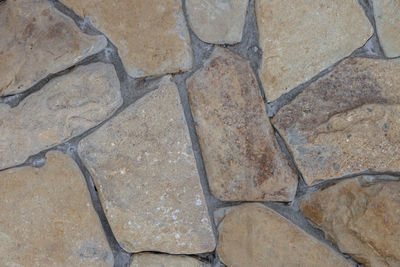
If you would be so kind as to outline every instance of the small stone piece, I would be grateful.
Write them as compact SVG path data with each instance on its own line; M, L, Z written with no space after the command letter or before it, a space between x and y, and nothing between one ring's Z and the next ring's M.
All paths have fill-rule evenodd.
M400 56L400 0L373 0L374 15L376 23L379 40L384 52L387 57L395 57Z
M157 90L148 94L126 109L79 143L79 153L94 179L107 216L114 234L123 248L134 252L146 250L185 254L199 253L213 251L215 247L215 241L191 145L189 133L176 86L168 76L162 79Z
M323 190L312 194L301 201L301 209L306 216L314 223L325 232L327 237L338 246L341 251L352 256L357 261L368 266L400 266L400 248L399 244L400 236L400 226L399 222L400 214L400 181L390 182L371 183L367 177L362 177L355 179L346 180Z
M166 267L205 267L205 264L191 257L183 256L177 256L161 254L143 253L138 254L134 254L132 264L131 262L131 267L161 267L159 266Z
M183 13L182 11L181 0L110 0L106 1L102 0L61 0L64 4L71 8L81 17L89 16L93 24L101 31L106 34L117 47L123 63L129 75L133 77L140 77L185 71L189 70L192 65L192 52L190 44L190 39Z
M29 156L60 143L80 134L98 124L105 119L122 104L122 100L119 89L120 85L112 64L95 63L79 67L70 73L53 79L40 90L28 96L15 108L11 108L6 104L0 104L0 169L23 163Z
M260 37L260 45L263 51L262 65L260 69L260 78L263 84L268 102L272 101L302 83L307 81L314 76L343 58L349 55L356 49L364 45L373 33L373 29L357 0L338 0L334 1L316 0L272 0L268 1L256 0L256 9L257 21Z
M265 109L257 82L248 61L224 48L216 48L203 67L187 80L187 87L189 98L211 190L214 195L221 200L234 201L291 201L296 193L297 179L296 175L281 152L268 118Z
M49 152L46 156L46 164L40 168L26 167L11 169L0 172L0 266L113 266L113 256L102 229L100 221L92 206L91 199L83 176L75 162L70 158L60 152Z
M19 0L15 1L5 1L0 7L0 96L5 95L18 93L24 91L49 74L58 72L68 68L80 60L90 55L98 52L106 46L107 42L103 36L89 36L81 32L72 19L68 18L58 11L47 0Z
M282 108L277 114L272 121L274 125L285 140L307 184L311 185L321 181L367 170L378 171L400 171L400 75L400 64L393 60L379 60L363 58L352 58L343 61L330 73L313 83L301 93L290 103Z
M189 23L194 32L202 41L210 43L221 44L232 44L240 42L242 38L242 34L245 21L246 11L248 4L248 0L186 0L186 7Z
M228 266L233 267L252 266L256 267L271 266L307 266L314 267L324 266L328 267L345 266L353 266L346 259L342 257L335 251L308 234L274 211L260 204L244 204L230 209L226 214L222 222L219 226L219 244L217 248L217 252L222 262Z

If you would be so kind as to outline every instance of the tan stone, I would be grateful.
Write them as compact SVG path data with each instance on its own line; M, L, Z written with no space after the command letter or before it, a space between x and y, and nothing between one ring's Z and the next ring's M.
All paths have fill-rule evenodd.
M95 180L107 216L114 233L121 246L130 251L161 251L171 253L188 254L213 251L215 247L215 241L195 162L188 130L176 86L168 76L162 79L158 88L127 108L96 131L81 141L78 150L81 157Z
M357 0L339 0L335 1L315 0L301 0L297 1L285 0L274 0L270 1L256 0L256 7L257 22L260 36L260 45L263 51L262 65L260 71L260 78L263 84L268 102L272 101L302 83L308 80L326 68L352 53L356 49L364 45L373 33L373 29Z
M72 159L60 152L49 152L46 156L46 164L40 168L26 167L11 169L0 172L0 266L113 266L113 257L102 229L99 219L94 211L84 178L78 167Z
M96 63L79 67L69 74L53 79L40 90L28 96L14 109L5 104L0 104L0 169L23 163L29 156L60 143L80 134L98 124L105 119L122 104L119 88L119 82L112 64Z
M192 64L192 52L190 44L190 39L185 20L182 11L181 0L111 0L107 1L99 0L61 0L64 4L73 9L80 17L89 16L94 25L101 31L106 34L117 47L123 63L129 75L135 77L139 77L185 71L190 69Z
M317 267L324 266L328 267L345 266L352 266L348 261L326 245L309 235L286 219L277 213L266 207L260 204L244 204L234 207L228 211L219 227L219 243L217 248L217 252L222 262L228 266L232 267L253 266L251 267L278 266L302 266Z
M373 0L372 3L373 3L374 15L376 23L378 37L385 54L388 57L393 57L400 56L400 0Z
M319 192L315 192L301 201L301 209L307 217L326 233L327 237L338 246L341 251L350 255L359 262L369 266L400 266L400 248L399 244L400 236L400 226L399 222L400 214L400 181L374 183L366 177L359 177L361 178L346 180L338 183Z
M380 60L361 58L352 58L342 62L330 73L313 83L301 93L290 103L279 111L272 122L279 132L285 139L307 184L314 184L321 181L367 170L380 171L400 171L400 123L399 119L400 109L400 64L390 60Z
M248 61L222 48L216 48L203 67L187 80L187 87L191 107L202 152L211 191L218 198L222 200L247 201L289 201L293 199L297 185L297 178L294 172L281 152L268 119L257 82Z
M65 16L54 8L48 1L42 0L19 0L17 1L6 1L0 4L0 76L0 95L4 95L13 94L24 91L49 74L61 71L71 66L85 57L98 52L106 46L106 39L102 36L91 36L83 34L71 19Z
M190 267L205 267L205 264L191 257L184 256L160 254L144 253L140 253L138 254L134 254L132 264L129 266L134 267Z
M186 0L186 8L188 16L188 20L192 30L202 41L210 43L221 44L232 44L240 42L242 38L242 34L245 21L246 11L249 0Z

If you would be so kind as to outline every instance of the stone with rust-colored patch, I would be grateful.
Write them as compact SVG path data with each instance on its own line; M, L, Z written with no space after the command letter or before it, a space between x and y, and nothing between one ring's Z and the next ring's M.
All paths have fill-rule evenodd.
M0 172L0 266L113 266L113 256L102 229L100 221L92 206L92 202L83 176L75 162L70 158L60 152L49 152L46 156L46 164L40 168L26 167L11 169Z
M161 267L159 266L166 267L204 267L207 265L191 257L176 255L155 254L149 253L140 253L138 254L134 254L132 263L131 263L130 267Z
M352 256L357 261L368 266L400 266L400 248L399 244L400 236L400 226L399 222L400 214L400 181L388 182L376 182L367 177L359 177L361 178L346 180L338 183L321 191L313 193L301 201L301 209L306 216L314 223L325 232L327 237L338 246L341 251Z
M302 83L308 80L326 68L332 65L366 43L373 33L373 29L357 0L339 0L335 1L315 0L300 0L296 1L286 0L274 0L268 1L256 0L256 9L257 21L260 37L260 45L263 51L262 65L260 69L260 78L263 84L267 100L272 101Z
M122 100L119 89L120 85L112 64L95 63L79 67L70 73L59 77L52 80L38 91L28 96L15 107L11 108L5 104L0 104L0 169L23 163L28 157L50 147L66 141L71 138L80 134L98 124L105 119L122 104Z
M106 39L102 36L90 36L81 32L72 19L67 17L55 9L48 1L42 0L19 0L17 1L6 1L0 4L0 90L0 95L6 95L18 93L24 91L49 74L61 71L71 66L80 60L103 49L106 45Z
M313 83L301 93L290 103L282 108L272 120L273 124L284 138L307 184L314 184L321 181L367 170L378 171L400 171L400 75L400 63L393 60L379 60L363 58L352 58L343 61L331 72Z
M297 183L296 175L281 152L268 118L265 109L257 82L248 61L222 48L216 48L203 67L187 80L187 90L195 124L212 193L221 200L240 201L291 201L295 194Z

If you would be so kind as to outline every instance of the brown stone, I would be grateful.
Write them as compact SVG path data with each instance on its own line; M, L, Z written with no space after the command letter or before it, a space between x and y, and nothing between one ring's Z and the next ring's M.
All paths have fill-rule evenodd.
M222 48L216 48L203 67L187 80L187 88L189 95L189 99L203 156L211 191L218 198L222 200L239 201L291 201L295 194L297 183L297 177L281 152L268 118L265 109L257 82L248 61Z
M368 266L400 266L400 248L399 244L400 236L400 226L399 222L400 214L400 182L382 182L376 183L368 177L359 177L361 178L346 180L338 183L321 191L313 193L301 201L301 209L306 216L314 223L325 232L327 237L338 246L341 251L352 256L357 261Z
M0 266L113 266L113 257L102 229L99 219L94 211L84 178L78 167L72 159L60 152L49 152L46 156L46 164L40 168L26 167L11 169L0 172Z
M335 1L315 0L300 0L296 1L286 0L274 0L270 1L256 0L256 7L257 23L260 36L260 45L263 51L262 65L260 71L260 78L263 84L268 102L272 101L302 83L307 81L321 71L349 55L356 49L364 45L373 33L373 29L357 0L339 0Z
M64 4L71 8L81 17L89 16L93 24L101 31L106 34L117 47L123 63L129 75L133 77L139 77L185 71L190 69L192 64L192 52L190 44L190 39L185 20L182 11L181 0L110 0L106 1L100 0L61 0Z
M330 73L313 83L301 93L290 103L280 110L272 122L286 141L307 184L314 184L320 181L367 170L380 171L400 171L400 123L399 119L400 109L400 64L390 60L379 60L363 58L351 58L342 62Z
M5 104L0 104L0 169L23 163L28 157L50 147L66 141L71 138L80 134L98 124L105 119L122 104L119 88L120 86L114 68L111 64L96 63L79 67L70 73L53 79L40 90L28 96L14 109Z
M24 91L49 74L61 71L73 65L80 60L90 55L98 52L106 46L106 39L102 36L91 36L83 34L75 24L72 19L68 18L54 8L48 1L42 0L20 0L16 1L6 1L0 4L0 76L0 96L18 93Z
M260 204L244 204L230 209L226 214L222 222L219 226L219 243L217 248L217 252L222 262L228 266L232 267L253 266L251 267L276 266L307 266L314 267L324 266L328 267L345 266L352 266L349 262L328 246L309 235L286 219L272 210Z
M141 253L137 254L134 254L132 263L131 263L130 267L163 267L205 267L205 264L191 257L175 255L158 254L148 253Z
M215 240L201 186L187 126L176 86L168 76L162 79L158 88L130 106L79 143L78 151L93 177L99 191L100 198L113 231L121 246L130 251L161 251L170 253L189 254L213 251L215 247Z

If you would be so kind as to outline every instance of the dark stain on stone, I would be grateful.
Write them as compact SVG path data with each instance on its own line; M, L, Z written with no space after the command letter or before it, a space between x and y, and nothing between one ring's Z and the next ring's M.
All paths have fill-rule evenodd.
M47 34L47 38L51 39L55 39L59 38L63 35L63 31L66 26L65 23L61 22L57 22L57 23L51 26L50 27Z

